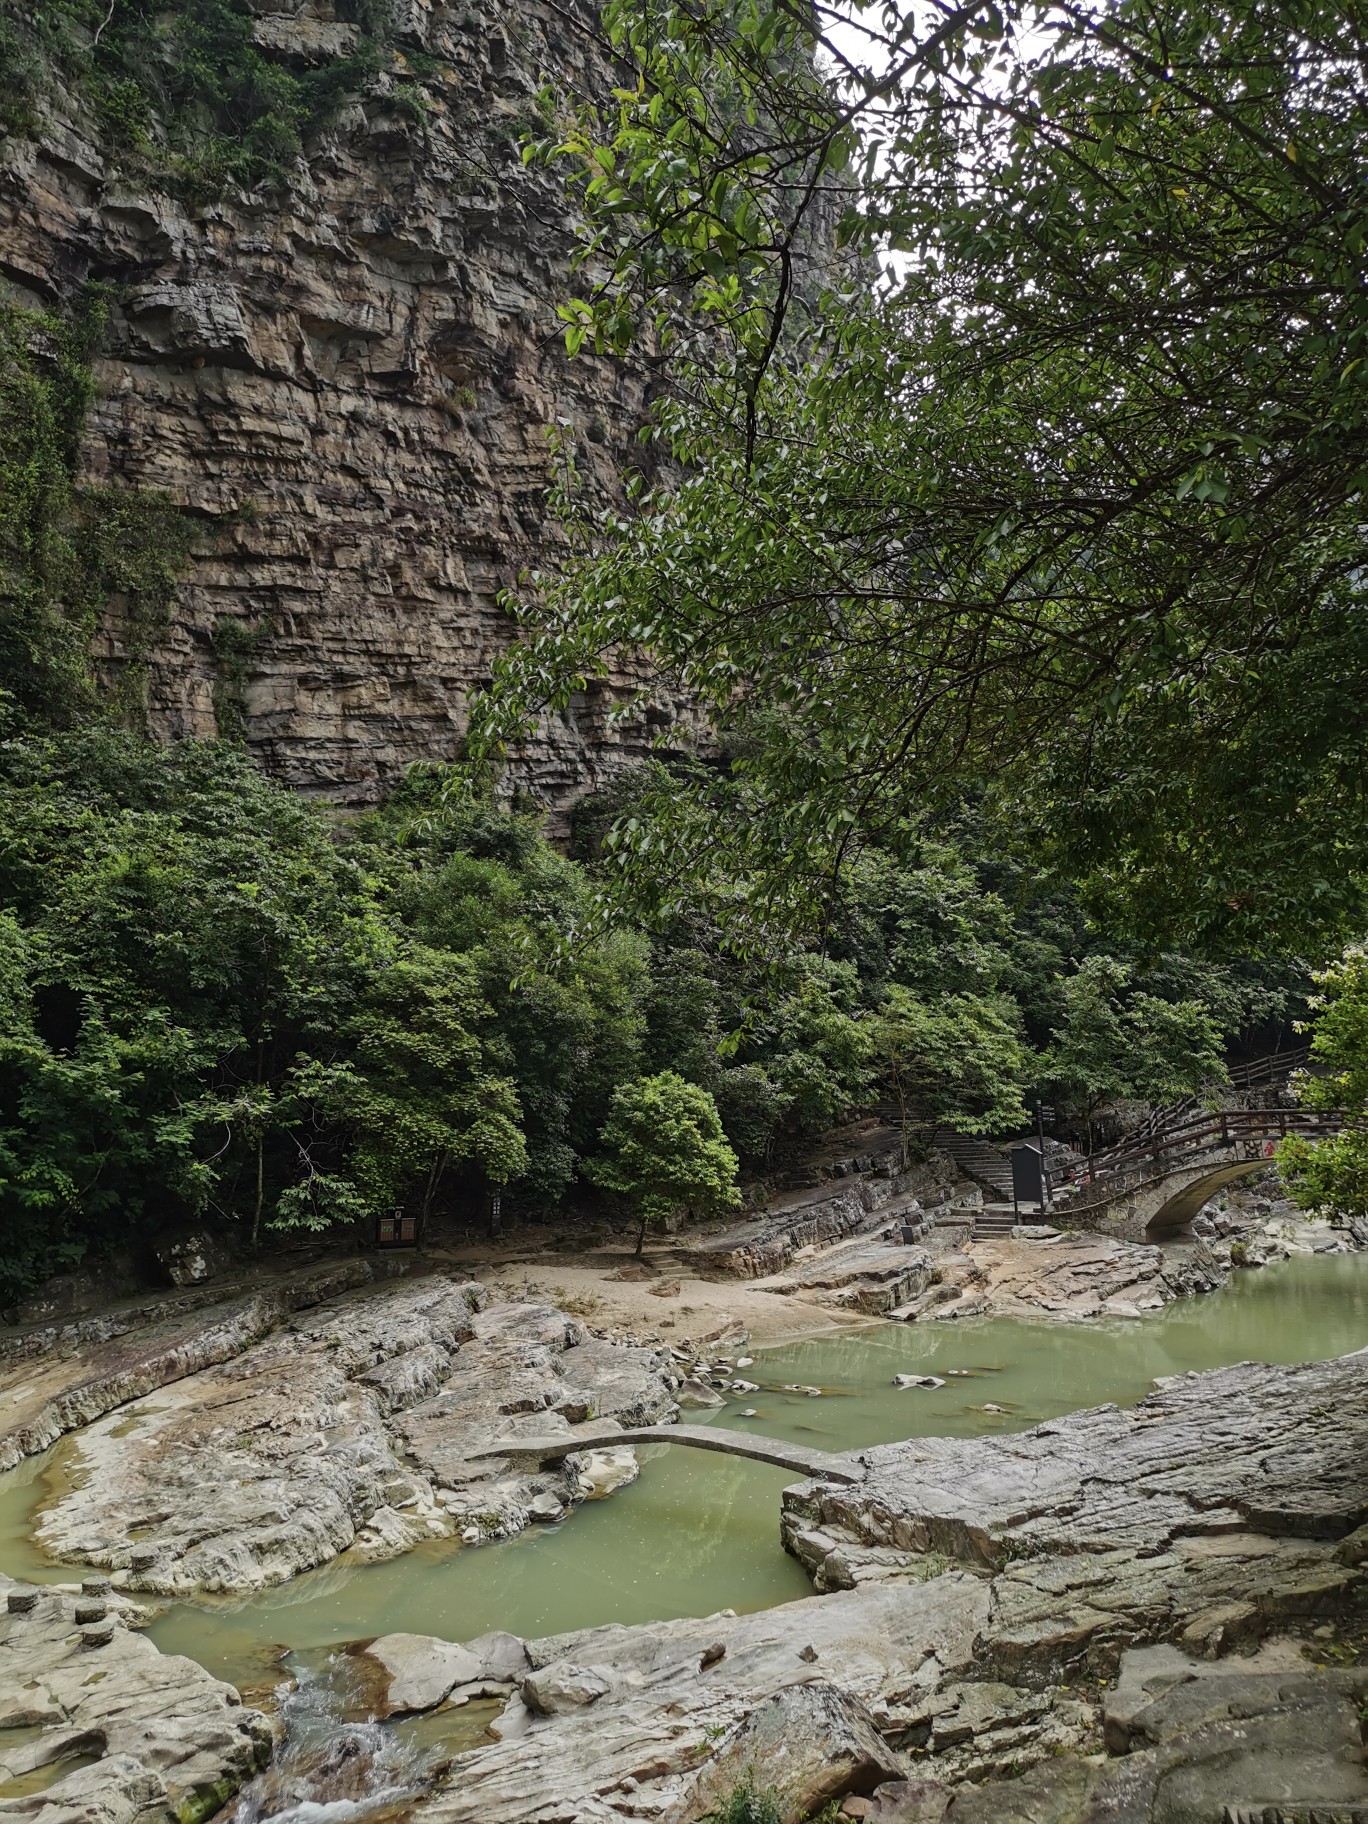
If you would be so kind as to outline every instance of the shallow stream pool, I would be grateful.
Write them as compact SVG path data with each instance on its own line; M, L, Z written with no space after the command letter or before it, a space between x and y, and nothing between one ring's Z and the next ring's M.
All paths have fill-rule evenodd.
M568 1521L474 1550L440 1540L382 1565L325 1567L251 1599L172 1605L151 1625L150 1633L163 1650L192 1655L217 1675L256 1691L269 1684L283 1647L304 1651L400 1629L461 1639L498 1627L528 1637L613 1621L628 1623L768 1605L812 1593L806 1577L778 1543L779 1494L792 1474L740 1459L663 1445L643 1447L641 1479L606 1500L583 1505ZM744 1375L763 1389L702 1418L828 1449L845 1450L915 1435L983 1435L1021 1429L1043 1419L1106 1401L1134 1403L1157 1377L1251 1359L1279 1362L1319 1359L1368 1346L1368 1255L1313 1257L1235 1275L1229 1287L1205 1298L1181 1300L1143 1319L1057 1325L995 1318L920 1325L879 1324L756 1353ZM10 1574L60 1581L80 1574L43 1563L28 1542L29 1519L47 1478L61 1476L62 1445L0 1480L0 1567ZM896 1389L892 1376L910 1371L946 1377L939 1389ZM786 1384L821 1387L821 1398L783 1390Z

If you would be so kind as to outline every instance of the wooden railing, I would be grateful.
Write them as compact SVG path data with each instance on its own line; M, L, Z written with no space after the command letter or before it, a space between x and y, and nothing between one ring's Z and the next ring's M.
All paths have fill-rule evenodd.
M1230 1067L1228 1074L1229 1086L1236 1089L1247 1089L1285 1080L1296 1071L1307 1067L1310 1054L1309 1044L1304 1044L1286 1051L1267 1054L1243 1064Z
M1212 1085L1212 1096L1222 1088L1245 1090L1286 1081L1295 1071L1305 1068L1309 1059L1309 1046L1305 1045L1286 1051L1268 1054L1229 1068L1227 1084L1219 1086ZM1093 1156L1095 1169L1112 1156L1130 1150L1137 1144L1148 1143L1154 1136L1167 1131L1177 1122L1202 1110L1206 1099L1199 1091L1155 1110L1122 1142Z
M1130 1184L1162 1177L1196 1153L1249 1140L1272 1141L1296 1134L1312 1139L1340 1132L1351 1118L1343 1111L1310 1111L1294 1109L1210 1110L1187 1116L1170 1111L1169 1123L1147 1134L1139 1133L1075 1170L1063 1182L1079 1187L1069 1202L1075 1208L1102 1202L1122 1193Z

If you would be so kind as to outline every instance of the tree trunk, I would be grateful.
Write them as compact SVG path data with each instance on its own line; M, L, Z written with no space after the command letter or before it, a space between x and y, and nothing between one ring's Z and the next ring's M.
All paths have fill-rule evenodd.
M634 1258L641 1260L644 1254L644 1245L647 1229L647 1214L643 1211L641 1215L640 1223Z
M254 1212L251 1239L251 1247L256 1252L263 1206L263 1166L264 1134L259 1134L256 1149L256 1187Z
M417 1239L420 1245L426 1240L430 1210L437 1187L444 1170L446 1159L445 1153L440 1153L434 1159L428 1174L420 1208Z

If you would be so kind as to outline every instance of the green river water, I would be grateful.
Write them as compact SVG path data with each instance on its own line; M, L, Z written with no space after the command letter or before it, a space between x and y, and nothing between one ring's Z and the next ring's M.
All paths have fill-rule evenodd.
M778 1544L779 1494L792 1475L747 1461L671 1446L644 1447L640 1480L554 1526L533 1528L515 1540L473 1549L440 1540L380 1566L327 1566L246 1601L169 1605L149 1629L162 1649L194 1656L216 1674L252 1688L266 1683L283 1647L305 1651L398 1629L463 1639L495 1627L533 1636L612 1621L629 1623L730 1609L756 1609L811 1593L807 1578ZM924 1325L880 1324L759 1352L744 1374L763 1389L702 1418L837 1451L917 1435L981 1435L1009 1431L1101 1401L1134 1402L1161 1376L1251 1359L1282 1363L1321 1358L1368 1346L1368 1255L1301 1257L1278 1267L1236 1274L1228 1288L1137 1320L1079 1324L1029 1323L997 1318ZM33 1508L62 1469L64 1446L0 1478L0 1567L10 1574L56 1581L80 1574L44 1563L28 1541ZM899 1371L947 1375L940 1389L896 1390L891 1381ZM784 1383L820 1386L823 1397L781 1391ZM977 1410L987 1401L1009 1409L1002 1415Z

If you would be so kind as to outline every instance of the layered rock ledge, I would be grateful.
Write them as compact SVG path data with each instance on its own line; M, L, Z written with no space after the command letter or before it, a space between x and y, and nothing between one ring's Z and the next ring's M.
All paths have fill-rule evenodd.
M104 1600L24 1587L0 1575L0 1747L0 1818L23 1818L45 1824L194 1824L210 1817L271 1754L274 1732L264 1715L243 1706L237 1692L188 1658L162 1655L146 1637L130 1631ZM49 1772L55 1776L45 1789L6 1798L6 1786L32 1784Z
M781 1787L789 1821L835 1796L851 1814L897 1824L1135 1820L1222 1824L1222 1805L1237 1801L1260 1818L1284 1804L1368 1805L1357 1720L1368 1672L1315 1670L1288 1634L1351 1625L1362 1614L1368 1537L1368 1353L1290 1369L1251 1365L1173 1379L1129 1413L1103 1406L1003 1439L921 1439L858 1453L867 1475L858 1486L812 1481L784 1493L784 1538L830 1594L758 1614L599 1629L522 1643L523 1667L505 1641L502 1680L510 1695L491 1744L460 1756L411 1814L427 1824L610 1824L630 1817L696 1824L729 1788L750 1777ZM487 1648L478 1642L452 1675L484 1674Z
M179 1378L89 1425L68 1445L70 1489L39 1515L35 1536L52 1557L105 1568L120 1587L166 1595L249 1590L273 1585L348 1551L354 1561L394 1556L423 1540L459 1532L468 1543L517 1531L535 1519L550 1519L636 1475L631 1452L576 1453L540 1472L524 1458L472 1454L524 1434L573 1436L577 1424L649 1424L676 1417L675 1376L665 1352L595 1341L578 1320L544 1305L517 1304L486 1310L484 1288L434 1275L331 1301L288 1319L275 1332L225 1361Z

